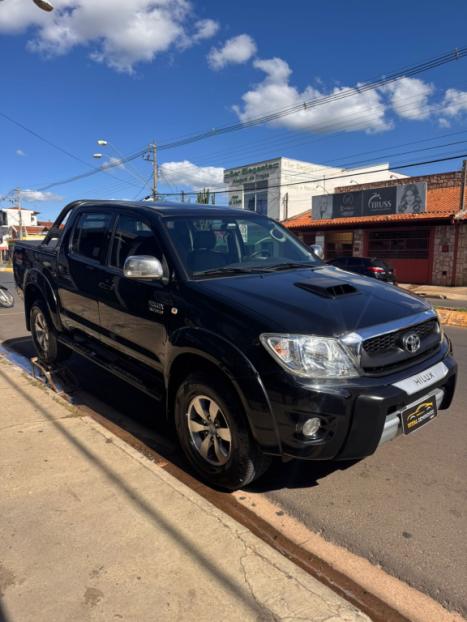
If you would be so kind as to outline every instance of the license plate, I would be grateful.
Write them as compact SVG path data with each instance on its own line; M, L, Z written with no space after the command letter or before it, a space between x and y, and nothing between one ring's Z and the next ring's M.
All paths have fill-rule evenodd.
M437 416L437 405L435 395L427 398L418 404L401 412L402 426L404 434L408 434L421 427Z

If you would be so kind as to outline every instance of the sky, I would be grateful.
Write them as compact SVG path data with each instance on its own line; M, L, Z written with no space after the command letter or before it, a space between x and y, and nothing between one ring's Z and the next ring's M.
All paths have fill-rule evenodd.
M159 152L160 192L167 194L204 188L222 188L223 169L281 156L335 166L353 166L389 162L393 166L467 153L467 57L376 89L362 90L363 85L466 45L467 5L464 0L376 3L372 0L313 2L309 0L239 0L232 2L185 0L52 0L55 10L47 14L28 0L0 0L0 194L2 207L8 207L12 189L21 187L23 206L39 210L41 219L54 218L66 203L80 198L139 199L150 193L151 164L141 156L121 165L120 158L140 152L152 141L161 146L182 137L251 119L351 88L350 96L267 123ZM462 158L400 171L409 174L422 174L461 168ZM98 173L72 182L58 183L94 169ZM108 146L97 146L97 139L108 140ZM92 158L97 151L103 154L100 160Z

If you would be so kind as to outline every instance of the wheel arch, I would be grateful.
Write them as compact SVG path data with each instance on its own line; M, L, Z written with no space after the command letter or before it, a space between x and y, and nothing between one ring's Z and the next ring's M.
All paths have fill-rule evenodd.
M26 327L31 331L30 320L30 313L32 305L36 299L42 299L45 303L52 322L57 331L61 329L61 323L59 318L58 301L56 295L50 282L45 276L36 270L31 270L26 276L24 288L24 303Z
M267 395L259 375L250 362L240 350L222 338L214 335L208 331L196 329L195 335L190 335L188 331L184 332L183 339L178 337L166 376L166 410L168 417L172 419L174 414L175 398L178 388L183 381L190 373L202 371L215 375L228 382L235 392L243 407L254 439L261 447L264 452L277 455L281 454L281 446L276 423ZM203 339L203 349L199 348L199 338Z

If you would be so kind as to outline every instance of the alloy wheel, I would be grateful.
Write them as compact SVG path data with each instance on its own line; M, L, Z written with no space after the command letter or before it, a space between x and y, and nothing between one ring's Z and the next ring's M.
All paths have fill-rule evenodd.
M42 311L38 311L34 319L34 332L35 338L39 347L45 355L48 351L49 345L49 329L44 315Z
M231 454L232 438L231 431L226 418L217 402L210 397L203 395L199 395L191 400L186 416L191 440L194 447L203 459L214 466L222 466L227 462Z

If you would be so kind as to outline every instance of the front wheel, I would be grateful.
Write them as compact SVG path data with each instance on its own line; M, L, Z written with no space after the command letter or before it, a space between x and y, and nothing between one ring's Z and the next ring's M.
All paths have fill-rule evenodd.
M246 486L266 471L270 463L270 458L264 455L253 439L241 404L235 392L225 380L199 373L188 376L177 391L175 406L175 421L177 433L181 446L190 463L202 478L212 485L233 490Z
M39 358L46 363L51 364L57 363L67 358L71 354L70 350L63 345L58 341L57 334L51 322L46 306L42 300L36 300L31 307L30 314L30 323L32 336L36 351Z

